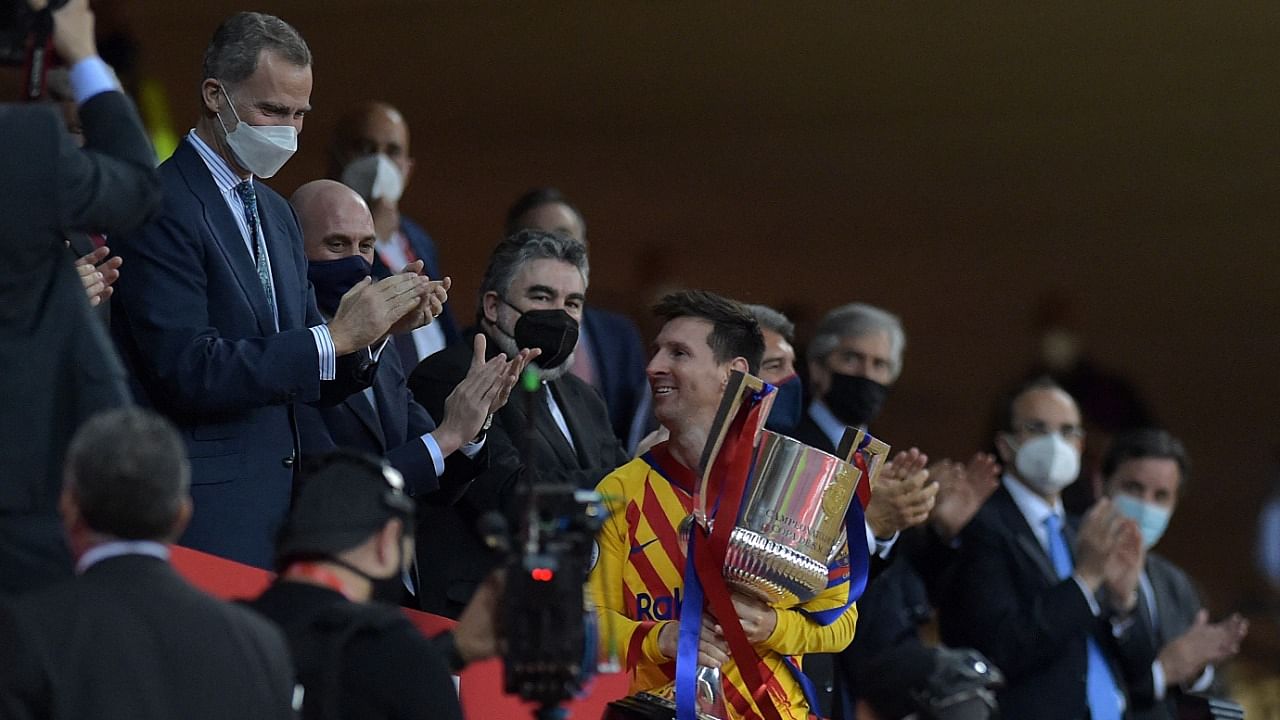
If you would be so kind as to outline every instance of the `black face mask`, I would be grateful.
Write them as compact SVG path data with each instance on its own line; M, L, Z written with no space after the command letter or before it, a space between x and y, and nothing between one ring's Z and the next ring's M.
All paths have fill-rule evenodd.
M875 420L879 415L888 392L888 387L864 377L831 372L830 386L822 400L840 421L850 426L864 426Z
M363 279L370 276L372 272L372 265L360 255L352 255L341 259L325 261L309 261L308 266L308 276L314 288L317 305L321 312L329 316L335 315L343 295Z
M558 367L564 363L575 350L579 335L579 323L564 309L536 309L522 312L509 302L502 300L510 307L520 313L511 336L520 349L540 349L541 353L534 362L540 367L548 369Z

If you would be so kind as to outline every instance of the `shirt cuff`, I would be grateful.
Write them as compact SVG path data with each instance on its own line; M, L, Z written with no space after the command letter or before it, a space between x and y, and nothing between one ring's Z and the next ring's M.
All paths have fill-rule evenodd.
M1199 693L1207 691L1213 683L1215 678L1215 667L1209 664L1188 690L1191 692Z
M882 539L875 537L874 532L867 522L865 526L868 551L870 555L878 557L885 560L899 537L899 533L894 533L894 535L887 539Z
M380 342L375 350L373 346L369 348L372 359L375 362L379 360L381 354L390 340L389 335ZM412 371L412 367L406 371L407 372Z
M82 105L91 98L101 93L120 90L120 85L113 71L100 57L94 55L81 60L71 67L68 75L76 105Z
M437 477L442 476L445 471L445 459L441 449L436 440L429 432L421 436L421 439L430 454Z
M468 459L474 459L483 450L485 442L485 436L482 436L480 439L469 442L461 446L460 450Z
M1092 615L1096 617L1100 615L1101 610L1098 602L1094 595L1089 589L1087 585L1081 580L1079 576L1073 574L1071 578L1077 584L1088 604L1090 608Z
M1161 661L1157 659L1151 664L1151 671L1153 687L1153 694L1156 701L1162 701L1166 694L1166 676Z
M319 359L319 367L320 381L330 381L336 379L336 351L328 327L323 324L309 328L315 341Z

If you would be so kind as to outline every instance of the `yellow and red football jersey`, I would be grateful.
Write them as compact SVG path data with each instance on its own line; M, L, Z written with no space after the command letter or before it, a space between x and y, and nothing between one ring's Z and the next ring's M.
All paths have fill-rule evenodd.
M602 650L608 657L618 659L632 675L631 692L647 691L670 697L675 677L675 662L658 651L658 633L665 624L680 621L685 553L677 529L692 510L695 474L673 459L662 443L643 458L638 458L605 477L597 487L610 513L597 537L598 546L588 584L599 615ZM777 625L770 637L756 648L761 658L767 690L784 718L806 719L810 713L802 686L787 663L797 664L803 654L841 651L852 641L857 617L856 606L852 606L831 624L823 626L803 613L842 607L847 600L849 565L844 553L832 568L827 590L797 608L777 608ZM759 717L748 699L754 688L748 688L733 661L722 668L727 709L734 720Z

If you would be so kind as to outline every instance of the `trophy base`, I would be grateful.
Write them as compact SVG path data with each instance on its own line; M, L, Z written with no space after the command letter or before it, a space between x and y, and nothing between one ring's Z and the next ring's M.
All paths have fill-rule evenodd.
M642 692L636 695L627 697L607 704L602 720L675 720L676 706L673 701L648 693ZM702 713L698 713L699 720L718 720L712 716Z

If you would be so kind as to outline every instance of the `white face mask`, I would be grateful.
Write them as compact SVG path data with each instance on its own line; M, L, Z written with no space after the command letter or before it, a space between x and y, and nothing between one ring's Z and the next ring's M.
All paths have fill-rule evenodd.
M241 166L259 178L267 179L275 175L297 150L297 129L290 125L276 126L254 126L240 120L224 84L223 91L237 124L234 130L228 132L220 114L218 118L223 127L227 143Z
M1020 478L1031 488L1042 495L1054 495L1073 483L1079 474L1080 466L1080 453L1058 433L1049 433L1028 441L1017 448L1015 458L1015 467Z
M404 179L398 166L387 155L380 153L375 153L360 157L348 164L341 175L341 182L360 194L370 205L379 199L389 203L396 203L401 197L404 187Z

